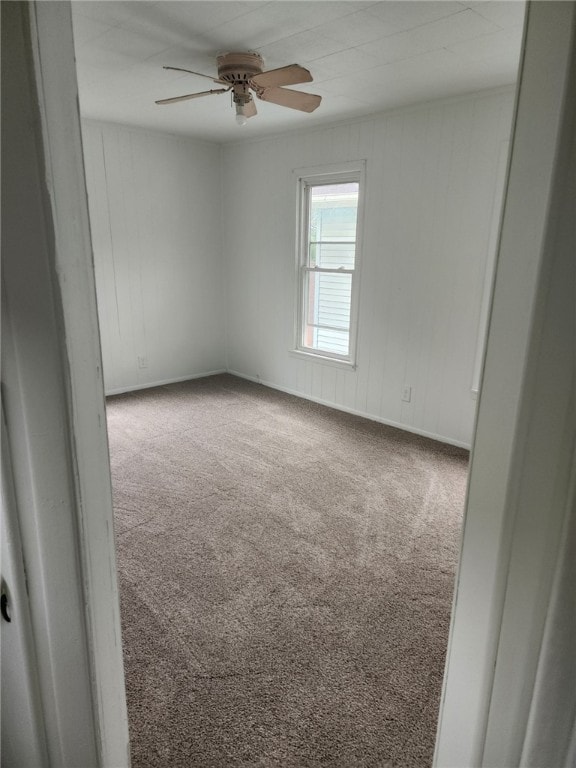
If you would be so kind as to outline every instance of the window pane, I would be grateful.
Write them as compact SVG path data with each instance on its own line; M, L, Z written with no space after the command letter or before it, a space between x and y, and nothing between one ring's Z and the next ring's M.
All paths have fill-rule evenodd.
M334 354L345 355L349 355L349 331L338 331L331 329L315 329L315 344L314 348L320 351L328 352Z
M349 358L352 348L350 336L353 274L356 268L356 243L358 220L359 180L337 183L332 180L336 177L326 174L316 176L317 183L305 183L301 187L307 209L306 229L300 233L303 250L300 255L301 269L300 273L302 297L298 347L321 353L328 353L336 357Z
M354 269L355 263L355 243L329 243L310 243L309 264L312 267L318 267L328 269L337 269L341 267L347 269Z
M306 306L303 339L303 344L310 348L342 355L347 355L349 350L349 335L351 296L351 275L334 273L319 273L309 272L306 287Z
M356 181L352 183L310 186L309 231L309 242L318 242L337 241L354 242L356 238L356 228L359 185Z

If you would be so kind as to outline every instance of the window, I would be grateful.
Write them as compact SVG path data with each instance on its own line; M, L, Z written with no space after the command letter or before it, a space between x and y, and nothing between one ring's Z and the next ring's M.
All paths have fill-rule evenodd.
M362 167L357 165L347 171L321 173L299 177L299 289L296 349L301 352L354 364L357 309L359 211L362 191Z

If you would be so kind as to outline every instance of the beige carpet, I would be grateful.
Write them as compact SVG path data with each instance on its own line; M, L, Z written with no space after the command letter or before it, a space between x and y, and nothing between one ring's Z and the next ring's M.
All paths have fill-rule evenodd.
M207 766L280 766L284 768L385 766L422 767L431 765L467 472L466 452L224 375L109 398L108 407L128 703L134 768Z

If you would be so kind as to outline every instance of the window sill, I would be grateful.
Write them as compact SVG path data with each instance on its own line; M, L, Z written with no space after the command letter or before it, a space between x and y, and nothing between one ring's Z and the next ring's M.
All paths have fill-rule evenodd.
M304 359L330 366L347 370L356 370L356 364L351 361L341 360L334 358L311 352L304 351L304 350L293 349L288 352L293 357Z

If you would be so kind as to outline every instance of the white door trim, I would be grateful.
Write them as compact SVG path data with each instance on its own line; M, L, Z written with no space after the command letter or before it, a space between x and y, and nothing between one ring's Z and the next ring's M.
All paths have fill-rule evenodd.
M70 2L2 3L3 119L2 384L14 479L15 505L20 529L37 671L39 707L43 714L47 761L58 768L128 768L129 754L105 410L94 275L84 174Z
M32 6L32 44L36 73L46 167L46 178L51 200L55 239L56 270L61 299L68 365L69 411L76 467L76 486L79 520L79 540L86 601L88 643L97 721L96 730L102 765L118 768L129 765L128 737L113 521L111 486L101 354L92 248L82 147L71 11L70 3L35 2Z
M568 132L574 128L574 36L576 12L575 2L531 2L528 9L510 163L477 422L473 448L460 564L458 573L434 765L438 768L519 765L527 732L539 654L545 652L543 634L570 493L570 471L576 428L574 421L574 350L576 346L574 253L576 245L573 226L566 225L568 203L574 204L574 192L566 178L566 160L570 152Z

